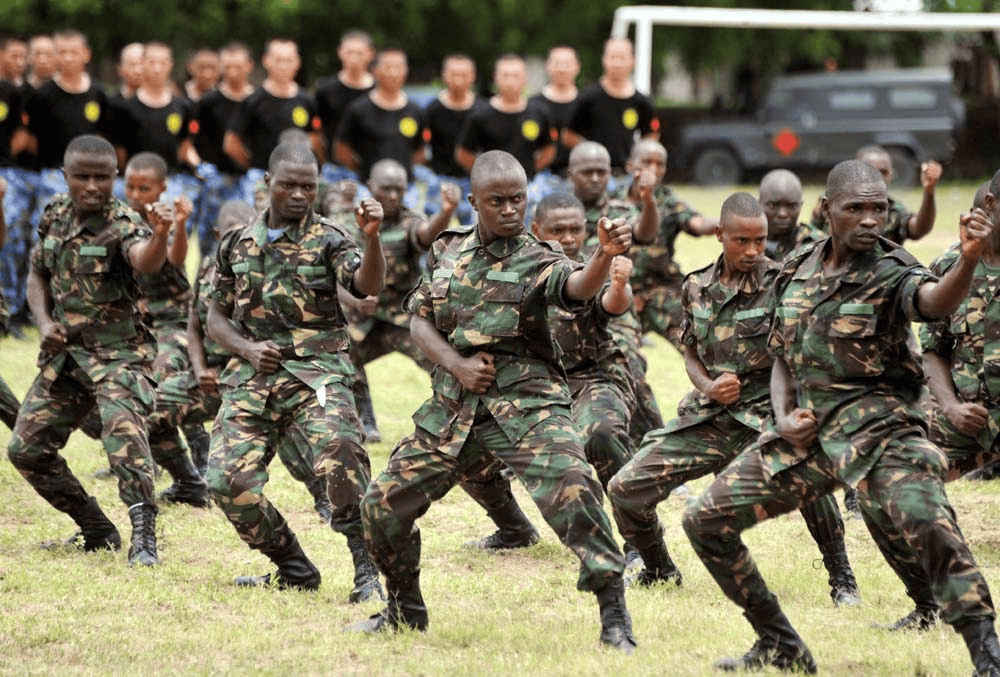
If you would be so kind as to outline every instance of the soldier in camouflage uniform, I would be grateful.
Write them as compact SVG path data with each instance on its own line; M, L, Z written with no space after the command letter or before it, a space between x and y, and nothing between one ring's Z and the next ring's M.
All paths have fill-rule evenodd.
M629 414L634 408L634 391L627 358L621 346L613 339L609 325L630 308L632 296L628 281L631 274L631 262L626 256L617 256L612 262L611 281L587 312L577 313L549 306L549 322L553 339L560 351L572 400L572 417L581 433L586 459L595 469L602 487L606 489L609 481L631 458L634 450L629 434ZM463 481L462 486L488 513L499 529L495 533L472 543L475 547L491 550L525 547L537 543L538 533L518 507L508 481L500 475L499 464L494 464L486 474ZM575 196L567 193L554 193L542 199L535 211L532 232L539 240L559 242L567 256L574 261L581 261L586 225L583 206Z
M978 674L1000 675L1000 648L994 628L994 611L988 587L958 527L943 486L946 463L945 455L926 438L926 420L918 405L923 376L910 327L911 320L938 320L954 312L966 294L992 226L984 215L975 213L962 233L962 253L954 266L938 280L903 249L879 236L888 207L884 179L871 165L854 160L839 164L829 173L823 209L831 223L831 238L804 248L785 263L776 281L776 308L769 342L775 360L770 383L776 430L763 433L758 444L736 458L687 510L682 523L692 545L726 595L743 608L759 639L743 657L721 661L717 667L731 670L772 666L815 673L816 663L769 590L741 539L742 531L760 521L793 510L846 484L857 488L871 510L898 527L930 575L933 594L942 606L942 617L964 636Z
M431 246L427 272L408 300L414 341L437 364L432 375L433 396L414 413L415 431L395 447L386 470L371 484L361 505L366 535L372 555L385 575L390 605L380 613L348 629L378 633L403 627L425 630L429 621L419 586L421 535L414 521L459 480L477 474L496 460L502 460L524 484L549 524L582 561L578 589L595 591L601 608L602 642L630 653L635 646L625 602L622 575L624 560L616 545L570 411L571 401L548 325L548 306L582 310L601 289L614 256L626 250L631 240L628 224L600 224L602 247L583 265L570 261L554 245L538 241L523 229L528 181L523 168L509 152L489 151L477 157L471 173L471 202L479 217L475 227L445 231Z
M568 176L575 195L584 204L587 229L585 252L596 248L596 227L602 216L611 219L626 218L633 226L634 242L653 242L659 221L657 206L653 198L654 173L647 168L633 181L637 187L641 209L626 197L609 195L608 186L611 175L610 155L601 144L585 140L574 147L569 156ZM633 309L615 320L611 326L612 333L625 352L632 377L635 396L635 407L630 420L630 431L634 442L637 446L648 431L663 427L663 418L651 388L646 379L647 361L640 351L643 331L639 317Z
M367 363L392 352L402 352L428 372L434 366L411 341L409 330L409 316L402 308L403 298L420 279L420 259L433 240L448 224L458 204L459 197L458 188L453 184L443 184L441 196L442 208L431 220L403 206L403 197L407 189L406 170L398 161L384 158L372 166L368 185L373 197L381 204L384 216L381 229L381 239L386 259L386 283L379 295L361 299L343 298L348 317L352 343L351 352L357 375L352 388L368 441L380 441L366 374L364 368Z
M0 420L12 430L13 430L20 403L5 381L0 376ZM4 297L0 293L0 337L7 335L9 317ZM6 220L2 209L0 209L0 249L1 251L6 237ZM6 181L0 176L0 205L2 205L7 186Z
M814 243L827 236L824 233L798 221L803 204L802 185L797 175L787 169L777 169L764 174L759 187L759 200L764 209L768 224L768 229L765 255L771 259L780 262L793 251L806 244Z
M901 246L907 239L920 240L932 230L936 216L935 188L943 170L939 162L931 160L922 163L920 169L920 182L923 189L923 196L920 208L915 215L890 196L887 201L889 205L886 220L880 235ZM887 186L890 185L894 174L891 155L883 148L877 145L863 146L857 151L855 159L870 164L881 173ZM829 223L822 211L821 202L813 209L811 226L823 233L829 233Z
M326 480L334 530L345 535L355 566L354 586L348 601L359 602L382 594L377 575L365 548L358 504L370 479L370 468L349 386L353 374L346 323L339 304L338 285L359 297L378 294L386 274L379 236L381 206L373 200L363 202L356 214L365 242L363 254L347 231L312 213L318 183L318 166L308 146L282 143L270 154L267 178L269 206L249 226L234 231L220 243L206 326L208 335L232 356L219 380L225 387L213 431L207 478L211 494L246 544L268 556L278 567L277 575L237 578L237 584L316 589L321 581L320 573L304 553L288 523L262 492L268 480L267 467L276 452L284 461L287 447L312 462L315 474Z
M1000 384L993 349L1000 334L1000 299L994 296L1000 282L1000 178L999 171L978 195L973 207L985 213L993 226L986 249L975 270L970 292L956 311L942 321L922 324L920 336L928 382L933 398L926 401L930 420L930 439L945 452L948 462L946 481L954 480L997 459L1000 454ZM869 510L869 501L862 501L860 506L868 528L884 556L906 585L907 594L915 601L915 610L887 628L894 630L930 628L938 618L939 606L933 595L930 577L922 566L918 555L891 521L884 521L885 514ZM940 277L958 263L962 252L959 242L929 266ZM964 222L972 215L963 215Z
M723 203L717 235L723 246L723 254L712 264L685 277L683 288L685 367L696 389L685 412L662 429L650 432L633 460L614 477L608 490L617 524L626 541L639 550L646 566L635 581L642 586L674 579L679 586L682 576L669 556L663 538L663 529L656 515L656 506L684 482L721 470L764 430L771 417L768 385L773 360L766 351L772 285L780 266L762 255L768 229L762 206L748 193L735 193ZM820 548L829 577L834 604L856 605L861 602L844 545L844 526L834 498L827 496L802 509L808 526Z
M32 254L28 301L41 333L40 373L22 402L8 452L11 462L43 498L78 522L85 550L120 547L119 532L75 478L59 451L88 411L96 404L103 427L102 438L112 472L118 479L119 495L128 508L133 527L129 563L157 564L152 462L147 437L146 418L152 409L154 390L148 369L153 340L137 315L138 292L133 273L154 273L165 261L169 222L152 213L152 233L137 213L111 196L116 167L115 151L107 141L88 135L74 138L66 148L63 171L70 191L46 206L39 230L39 242Z
M134 155L125 168L125 194L128 205L144 216L149 206L172 224L166 261L156 274L139 276L140 309L144 323L151 329L156 343L157 353L153 363L153 376L158 385L156 410L169 406L171 395L160 391L166 380L176 374L186 374L191 370L187 355L187 319L192 294L184 266L187 253L187 239L186 224L192 210L192 202L184 196L176 198L171 205L160 201L161 194L166 190L167 163L156 153L145 152ZM158 496L161 501L186 503L196 507L208 507L207 487L192 462L207 458L209 438L202 424L180 420L191 451L189 459L177 429L150 426L150 446L154 461L170 474L174 483Z

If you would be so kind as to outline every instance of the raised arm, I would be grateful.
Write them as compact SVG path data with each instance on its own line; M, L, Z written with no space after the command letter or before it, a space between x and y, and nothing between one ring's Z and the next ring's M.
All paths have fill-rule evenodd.
M128 251L129 262L137 273L151 275L156 273L162 268L167 256L167 245L168 233L173 222L166 210L154 209L154 205L146 205L148 220L153 229L152 237L144 242L132 246Z
M920 286L917 297L917 306L922 318L930 320L941 319L953 313L967 296L976 267L985 249L993 227L985 212L978 208L960 218L960 226L961 254L953 266L936 282L928 282Z
M416 232L418 242L422 248L427 249L438 235L447 228L461 198L460 188L455 184L444 182L441 186L441 209L432 217L419 225Z
M633 238L637 244L648 245L655 241L659 224L659 213L654 194L655 174L650 168L636 172L634 177L638 190L638 196L642 206L639 220L633 230Z
M935 188L942 173L942 167L937 161L929 161L922 164L920 178L923 189L923 195L921 205L917 213L911 216L907 224L905 224L907 237L913 240L920 240L932 230L936 216Z
M564 291L567 298L574 301L586 301L594 298L608 277L613 258L626 252L631 245L632 229L624 219L616 219L612 222L603 216L597 226L600 245L582 269L573 272L566 281Z
M355 211L356 220L365 240L365 245L360 266L355 271L353 277L353 286L356 291L367 296L375 296L381 292L385 284L385 260L381 245L380 234L380 228L383 218L382 204L371 198L363 200Z

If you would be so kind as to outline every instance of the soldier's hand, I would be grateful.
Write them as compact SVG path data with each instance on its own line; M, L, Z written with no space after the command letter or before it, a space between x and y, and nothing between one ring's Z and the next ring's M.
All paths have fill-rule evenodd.
M174 216L178 223L186 223L193 211L193 202L186 196L181 195L175 198L173 202Z
M355 216L358 225L367 237L374 237L378 234L383 218L383 209L381 204L373 198L365 198L358 206L355 210Z
M962 255L977 261L986 249L993 226L987 214L981 209L975 208L970 213L963 215L960 219L960 235Z
M170 228L173 224L173 210L169 204L158 202L157 203L146 205L147 218L153 229L155 235L166 237Z
M442 209L451 214L457 207L461 199L461 189L455 184L446 182L441 185L441 199Z
M924 189L933 189L937 184L942 174L943 170L942 165L936 161L932 160L921 163L921 169L920 180L921 184Z
M248 360L257 371L263 374L268 375L274 373L280 365L281 361L281 355L279 346L271 340L251 343L249 347L244 352L243 357Z
M976 403L959 403L945 408L944 413L947 419L962 433L973 438L986 426L989 414L986 408Z
M473 393L482 394L489 390L495 380L496 374L493 356L488 353L480 352L462 359L452 371L453 375L457 378L465 389Z
M598 238L604 254L614 256L625 253L630 248L632 240L632 228L625 219L621 218L610 220L606 217L601 217L597 225Z
M67 332L65 328L61 323L55 322L48 322L39 327L41 338L41 347L44 352L57 352L66 344Z
M358 299L356 307L360 313L367 317L373 315L377 309L378 305L378 297L369 295L363 299Z
M619 289L623 289L630 280L633 268L633 261L627 257L618 255L613 258L609 276L611 284Z
M633 179L637 187L638 196L641 201L653 201L653 196L656 180L656 176L654 170L650 168L644 168L634 172Z
M198 384L199 389L204 393L209 394L213 394L217 392L219 384L217 371L213 368L209 368L204 370L195 370L195 374Z
M776 425L778 433L786 440L798 449L807 449L816 441L818 430L816 417L812 410L797 408L785 416L776 418Z
M740 383L737 374L727 372L715 379L709 387L707 394L711 399L725 406L732 404L738 401L740 396Z

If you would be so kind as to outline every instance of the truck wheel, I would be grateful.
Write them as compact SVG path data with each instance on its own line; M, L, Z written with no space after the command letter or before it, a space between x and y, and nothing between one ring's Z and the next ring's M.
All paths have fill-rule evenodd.
M693 167L693 178L698 185L725 186L736 184L742 176L742 168L737 158L728 150L721 148L710 148L700 153L695 160Z
M894 176L893 181L894 185L907 188L919 186L920 168L920 164L915 157L907 148L899 147L888 147L886 150L891 158L893 167L893 172Z

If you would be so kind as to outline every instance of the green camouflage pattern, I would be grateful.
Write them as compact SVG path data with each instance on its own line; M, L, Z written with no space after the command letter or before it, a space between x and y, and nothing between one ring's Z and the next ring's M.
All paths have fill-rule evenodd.
M837 465L842 481L855 487L867 474L885 448L888 440L926 432L926 420L918 405L923 373L910 323L920 319L916 304L918 286L935 277L905 250L881 238L872 251L856 254L847 270L835 279L823 276L822 259L830 244L829 238L813 246L807 245L786 262L776 282L777 302L769 343L772 354L784 358L797 387L797 407L814 410L819 425L819 449ZM799 453L787 454L779 444L772 455L764 451L775 473L804 460ZM764 432L770 440L776 433Z
M0 419L9 429L13 430L20 404L16 396L11 390L6 382L0 376ZM0 337L5 336L7 332L8 322L8 313L3 295L0 295Z
M908 223L914 213L906 209L901 203L889 196L887 216L881 235L895 244L900 245L908 238ZM819 237L829 236L829 226L821 210L822 196L813 211L809 226L819 232Z
M230 353L222 347L204 331L207 326L207 316L216 273L216 258L207 256L200 264L196 283L192 291L192 306L203 329L202 343L205 354L206 366L210 368L223 369L231 357Z
M154 376L158 381L175 372L189 369L186 330L188 312L192 297L191 286L184 271L170 262L169 257L157 274L138 276L140 295L139 307L144 322L150 329L156 342L157 355L153 365Z
M438 365L432 375L433 396L414 413L415 431L394 448L386 471L371 483L361 507L369 551L388 579L399 580L419 572L420 537L414 521L461 479L480 475L498 459L508 466L523 483L552 529L582 562L578 588L595 591L622 574L625 562L613 539L609 520L601 507L600 488L586 462L582 443L570 415L571 400L548 324L548 307L553 305L570 311L575 306L562 295L567 278L578 266L556 248L525 233L482 245L476 228L447 230L433 242L425 275L408 300L407 310L432 322L453 347L466 356L481 351L492 354L497 372L494 384L483 395L466 392L455 377Z
M826 237L825 232L811 225L800 223L792 230L781 238L772 239L768 238L765 247L765 255L773 260L780 262L801 247L807 244L813 244Z
M211 297L251 341L271 340L278 344L284 360L274 374L257 373L250 362L237 355L231 357L220 379L226 386L214 425L206 480L211 493L244 542L256 549L281 548L292 533L273 504L262 493L268 479L267 467L276 453L288 465L310 463L313 476L325 480L333 511L332 528L351 537L362 534L358 505L370 478L369 460L361 444L361 430L349 384L354 372L349 356L349 340L336 286L353 291L353 274L361 262L360 249L344 229L312 213L269 243L266 225L270 210L265 210L253 223L226 236L219 247ZM303 469L289 468L303 480Z
M67 329L67 343L56 353L41 351L39 359L40 372L23 400L8 451L12 463L38 493L59 510L68 511L78 507L88 496L59 453L71 433L93 409L100 419L101 437L112 471L118 481L119 496L126 505L153 501L153 467L148 443L146 419L153 407L154 389L148 370L153 341L138 315L136 279L127 257L128 249L152 236L138 215L122 202L112 199L102 212L76 225L75 210L67 195L56 196L46 207L39 228L39 240L32 253L31 264L48 282L52 318Z

